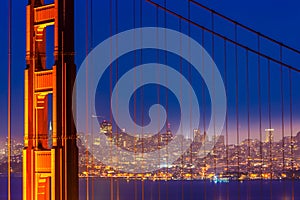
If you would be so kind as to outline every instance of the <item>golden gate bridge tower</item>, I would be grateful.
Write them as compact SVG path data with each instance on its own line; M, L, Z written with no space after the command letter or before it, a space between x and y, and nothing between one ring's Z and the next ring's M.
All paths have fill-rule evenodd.
M72 90L76 74L76 67L74 63L74 0L54 0L54 3L45 5L43 0L29 0L26 9L26 58L24 104L24 139L23 162L23 200L65 200L70 199L74 200L78 199L78 151L76 143L76 128L73 120L72 107ZM46 26L54 26L54 64L50 69L46 67ZM52 103L52 138L48 138L48 129L49 125L48 114L49 110L48 103ZM48 145L48 139L52 140L52 146ZM48 95L52 95L52 100L51 102Z

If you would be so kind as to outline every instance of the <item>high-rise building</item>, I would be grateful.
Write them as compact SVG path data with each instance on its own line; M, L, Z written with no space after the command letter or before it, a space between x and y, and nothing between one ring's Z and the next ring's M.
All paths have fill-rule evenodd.
M194 129L193 132L193 138L194 142L200 143L201 141L201 134L199 129Z
M112 124L109 122L105 120L101 123L100 128L100 133L102 133L106 135L108 135L112 133Z
M266 136L265 141L266 143L273 142L273 133L274 129L268 129L264 130L266 131Z
M224 135L220 135L218 136L214 136L212 137L212 141L215 142L215 146L224 146L225 144L225 139Z
M161 136L161 141L165 144L166 144L172 140L173 138L173 136L171 130L167 130L166 133L162 133Z
M296 141L299 142L300 142L300 132L298 132L296 136Z
M202 135L199 129L194 129L193 132L193 139L194 139L193 141L197 143L204 143L208 141L208 137L205 131L204 132Z

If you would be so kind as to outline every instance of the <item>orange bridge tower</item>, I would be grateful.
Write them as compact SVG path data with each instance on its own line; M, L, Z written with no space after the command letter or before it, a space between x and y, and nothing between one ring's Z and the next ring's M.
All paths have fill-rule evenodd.
M74 63L74 0L54 0L54 3L45 5L43 0L28 0L28 4L26 8L26 67L25 72L24 113L24 139L23 162L23 200L74 200L78 199L78 151L76 143L76 131L73 119L72 108L72 91L76 73L76 67ZM54 26L54 63L46 65L46 28L49 26ZM49 134L48 129L50 121L52 124L52 133Z

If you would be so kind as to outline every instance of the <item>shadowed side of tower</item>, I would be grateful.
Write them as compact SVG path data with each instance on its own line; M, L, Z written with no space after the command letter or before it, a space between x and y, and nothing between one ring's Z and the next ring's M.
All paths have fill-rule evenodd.
M23 162L23 199L56 200L74 200L78 199L78 151L76 143L76 130L73 118L72 107L72 91L76 73L76 67L74 63L74 0L55 0L53 4L44 5L43 0L29 0L26 10L26 58L24 104L24 139ZM50 69L46 67L46 33L45 29L49 26L54 26L54 61L53 65ZM52 116L50 120L48 118L48 96L52 93ZM49 121L52 121L52 146L48 146L48 133Z

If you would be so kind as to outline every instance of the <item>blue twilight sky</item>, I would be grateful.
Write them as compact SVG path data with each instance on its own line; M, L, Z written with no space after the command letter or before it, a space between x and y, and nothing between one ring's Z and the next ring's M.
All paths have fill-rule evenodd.
M78 68L87 54L85 50L89 51L112 34L132 28L144 26L160 26L180 30L187 35L190 31L190 36L202 44L202 30L193 26L189 27L186 22L181 22L181 30L178 18L159 10L144 0L112 0L111 5L109 0L98 1L94 0L88 0L89 7L92 3L92 9L88 7L88 19L86 19L86 1L80 0L75 0L75 38L76 64ZM197 0L201 3L247 26L295 48L300 50L300 2L295 0L288 1L272 0L256 0L248 1L226 0L222 1L212 0ZM25 62L25 8L27 0L13 1L12 26L12 134L14 138L21 138L23 134L23 89ZM242 49L238 49L239 80L239 124L237 126L235 92L235 56L234 46L227 44L227 69L228 127L230 142L236 142L237 127L244 140L247 133L247 109L245 87L246 89L245 53ZM162 95L158 98L156 94L157 86L149 86L137 91L137 124L147 124L148 120L146 112L150 105L157 103L157 98L164 106L168 106L169 121L172 128L176 129L178 123L177 114L179 101L165 88L160 88ZM0 75L0 140L4 139L7 133L7 74L8 2L5 0L0 7L0 42L1 46L0 50L2 71ZM258 138L258 129L257 60L255 55L249 55L250 99L250 129L252 138ZM280 99L279 86L279 66L271 62L271 101L272 125L275 129L275 138L278 139L281 134L281 109L282 103ZM109 110L105 109L109 107L109 71L107 71L96 95L97 108L106 119L110 119ZM223 55L224 51L222 39L215 38L214 54L211 47L212 38L210 34L204 33L205 40L203 45L210 54L215 56L215 61L218 66L224 80L225 79ZM293 72L292 79L292 90L293 128L292 133L296 134L300 129L299 121L300 95L295 87L299 84L299 74ZM262 59L261 64L262 86L262 128L268 128L268 96L265 92L267 88L267 61ZM155 52L142 52L142 58L137 56L137 62L144 63L156 61L169 64L179 71L179 59L169 54L166 62L162 51L157 57ZM288 71L284 69L284 130L286 135L291 134L289 109L290 105ZM193 4L190 11L190 19L211 28L209 15L204 11ZM188 18L187 8L188 0L166 0L167 8ZM232 25L224 23L222 20L215 18L215 30L229 37L233 37L234 30ZM190 78L195 85L195 91L200 99L200 104L204 105L201 92L202 80L197 74L189 75L188 71L183 71L185 77ZM129 54L127 58L120 58L119 65L128 65L126 69L119 69L118 73L119 77L134 66L134 55ZM299 68L300 56L284 51L284 61ZM47 66L51 66L53 62L51 53L53 42L52 38L53 28L46 28L49 36L49 42L47 43L48 55ZM255 37L242 32L238 35L240 41L254 48L256 43ZM262 42L262 48L278 59L278 47ZM206 110L205 114L201 114L202 121L205 116L208 120L210 114L209 105L209 99L206 94L206 106L201 106L201 110ZM93 25L88 27L88 45L86 41L86 21ZM201 121L199 125L202 131L207 124ZM114 63L112 72L116 75L116 63ZM164 5L164 0L154 0L159 4ZM112 79L113 86L116 81L115 75ZM187 62L182 65L188 68ZM132 103L129 109L133 110Z

